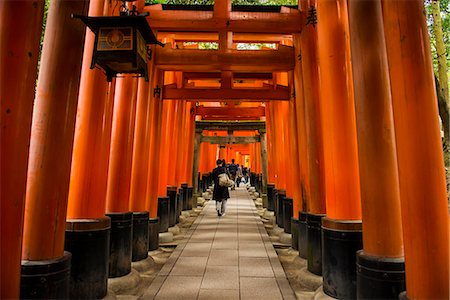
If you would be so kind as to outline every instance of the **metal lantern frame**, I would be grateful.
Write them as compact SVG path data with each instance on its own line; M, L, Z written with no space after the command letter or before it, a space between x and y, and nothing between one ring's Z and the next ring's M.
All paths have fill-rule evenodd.
M76 15L72 16L81 20L95 35L95 39L91 65L92 70L97 64L105 71L108 82L119 73L134 73L139 74L144 77L148 82L148 75L147 60L151 58L151 49L146 45L151 44L156 44L165 47L162 43L157 40L146 18L148 13L144 14L138 15L105 16L95 17ZM131 45L128 47L103 49L99 47L100 43L105 43L105 38L100 36L100 33L115 31L123 36L123 32L130 32L131 38L126 40Z

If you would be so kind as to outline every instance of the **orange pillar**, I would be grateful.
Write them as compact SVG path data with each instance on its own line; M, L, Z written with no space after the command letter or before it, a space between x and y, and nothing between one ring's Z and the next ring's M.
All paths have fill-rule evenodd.
M327 217L322 220L322 238L323 256L322 263L324 278L324 293L336 298L356 298L356 272L354 268L356 257L355 253L362 248L362 231L359 172L354 101L353 81L349 35L347 0L318 0L318 50L320 66L321 99L320 104L322 127L325 173L326 211ZM335 241L335 234L341 235L339 242ZM342 282L338 282L336 278L343 278Z
M372 286L372 289L362 288L356 292L359 299L376 298L396 298L400 292L404 290L404 280L399 280L394 283L385 274L391 275L394 270L398 270L394 275L404 274L402 233L398 171L391 95L389 79L389 72L384 34L381 4L379 0L374 1L349 1L349 9L350 31L354 77L359 79L354 81L356 117L357 121L360 175L362 202L362 219L364 223L363 234L363 251L358 251L358 261L357 276L358 286ZM370 264L374 261L382 262L377 269ZM371 277L365 270L370 267Z
M145 206L150 212L150 217L154 219L157 215L157 202L159 178L159 165L161 138L162 108L162 102L159 95L153 93L155 88L162 85L162 71L155 70L151 73L153 74L151 81L151 88L149 98L152 105L151 113L151 127L149 157L149 163L147 193Z
M449 285L450 281L449 274L449 219L442 146L440 135L437 105L429 40L424 11L423 1L402 1L382 1L383 15L391 84L398 162L405 260L407 296L411 299L446 299L450 296Z
M44 5L44 1L15 1L7 0L0 2L0 63L1 131L1 179L0 242L1 246L0 275L0 299L6 299L19 298L20 270L20 265L22 241L22 231L25 199L28 156L33 104L37 71L37 65L39 54L39 43L41 34Z
M133 144L134 138L134 125L136 108L137 88L137 80L131 75L120 75L124 77L116 79L116 88L114 102L114 106L110 155L106 201L106 212L110 213L129 212L129 203L131 172Z
M169 169L170 161L172 159L170 150L173 136L172 135L174 131L173 124L174 120L174 116L176 108L176 100L164 100L163 103L163 120L161 132L161 144L159 178L159 195L166 195L166 188L169 183L168 181L169 177L169 173L174 171Z
M87 6L85 1L56 1L51 3L48 14L46 30L33 114L28 171L22 260L51 260L62 257L64 253L64 238L71 159L77 102L85 27L77 20L70 18L71 14L86 14L83 10Z
M186 180L185 180L190 186L193 185L192 178L192 173L194 157L194 146L195 124L195 115L193 112L194 107L194 103L189 101L188 106L188 112L189 118L186 119L187 123L186 127L188 131L187 140L187 151L186 174Z
M351 66L347 8L347 0L318 0L318 18L321 22L318 26L319 59L320 63L321 101L322 124L325 170L326 201L327 207L327 217L332 219L347 220L361 220L358 160L353 87L353 79Z
M67 215L67 219L100 218L104 217L106 197L106 189L111 131L113 98L109 97L107 79L99 69L90 69L94 45L95 35L87 28L78 100L78 104L71 169ZM89 16L103 16L104 1L98 1L89 6Z
M317 28L311 24L307 24L303 29L301 37L301 48L302 72L305 103L306 141L308 148L308 168L310 193L306 200L307 201L308 213L315 214L325 214L326 210L325 199L324 174L324 163L322 139L322 134L321 115L319 105L321 99L319 89L320 82L319 75L319 68L317 50ZM303 0L300 4L305 14L315 8L315 1L312 1L308 6L307 1Z
M148 179L149 157L150 135L150 130L151 122L150 117L152 113L152 103L149 97L149 83L143 78L139 78L138 83L137 100L135 128L134 141L132 160L131 179L129 205L129 210L135 212L142 212L147 210L145 205Z
M302 71L302 60L297 58L294 70L295 104L296 128L298 149L300 189L301 193L301 202L299 210L306 213L308 210L307 203L307 199L310 199L308 155L309 151L307 140L307 128L305 110L305 102ZM297 33L293 38L295 50L295 57L301 57L301 36Z
M297 121L295 104L295 99L292 99L289 103L289 145L289 155L290 161L288 165L289 167L289 172L288 177L291 181L292 192L293 198L293 217L298 219L298 211L300 211L301 207L302 196L301 191L301 181L299 155L298 147L297 130Z
M175 179L174 186L180 187L185 181L183 180L186 161L185 156L187 149L187 145L186 134L187 128L185 127L186 121L185 122L186 114L187 102L183 100L179 100L180 107L179 114L177 119L178 133L176 140L176 144L175 148L176 154L175 167L174 171Z

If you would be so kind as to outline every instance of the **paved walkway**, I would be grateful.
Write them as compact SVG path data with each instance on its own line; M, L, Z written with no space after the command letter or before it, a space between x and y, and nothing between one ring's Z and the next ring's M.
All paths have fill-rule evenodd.
M296 299L275 251L271 243L254 205L246 190L241 188L231 192L231 197L228 201L226 215L218 218L215 208L215 201L209 201L189 230L185 239L181 241L144 295L142 299L259 299Z

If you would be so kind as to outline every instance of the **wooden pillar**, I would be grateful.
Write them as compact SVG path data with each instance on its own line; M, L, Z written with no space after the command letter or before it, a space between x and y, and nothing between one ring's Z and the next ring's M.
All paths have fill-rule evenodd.
M299 157L298 147L297 132L297 124L296 116L295 101L294 99L289 102L289 141L288 145L289 149L289 159L288 166L289 168L287 176L291 181L292 194L293 200L293 217L296 218L298 217L298 212L301 207L302 196L301 191L301 181Z
M268 174L267 153L267 145L266 132L265 130L261 130L259 131L260 135L261 161L262 171L262 182L263 188L262 186L263 193L267 193Z
M87 3L83 1L55 1L50 4L40 69L33 114L28 171L22 260L50 260L64 256L64 235L72 149L80 74L85 28L80 21L70 18L71 14L86 14Z
M80 84L72 160L67 215L67 219L90 218L100 218L104 216L106 197L107 174L109 158L109 152L111 133L113 99L109 95L109 89L106 78L100 69L90 69L94 45L95 35L87 28ZM89 10L89 16L103 16L104 1L97 1L95 5L91 4Z
M319 89L319 64L317 52L317 27L312 24L307 24L303 29L301 36L301 54L300 58L302 62L303 89L305 102L306 142L308 149L308 168L310 193L306 200L309 213L318 214L324 214L326 210L325 198L324 167L323 147L322 136L321 114L319 105L321 101ZM300 3L305 14L314 9L315 9L315 1L313 1L307 6L307 1L303 0Z
M132 157L134 134L134 125L136 109L137 93L137 79L130 75L122 75L122 78L117 78L114 105L111 146L106 199L106 212L110 213L129 212L129 202L131 177Z
M439 126L438 113L429 40L424 11L423 1L382 1L382 8L391 84L397 151L405 259L407 296L411 299L444 299L449 297L449 265L449 224L448 207L442 148Z
M200 130L196 128L195 131L194 144L193 159L193 163L192 180L195 193L196 192L198 192L198 183L199 185L198 178L199 163L200 153L200 147L202 134L202 130Z
M166 100L162 102L163 108L162 112L163 118L161 132L161 139L159 177L159 187L158 189L159 195L166 195L166 187L168 184L169 173L174 171L169 169L170 160L174 158L170 156L171 152L170 152L172 140L172 135L174 131L173 125L175 109L176 109L176 100Z
M354 98L348 18L347 0L318 0L317 14L318 20L318 55L320 66L321 99L320 105L322 128L325 174L326 216L322 221L322 264L324 280L324 293L336 298L356 298L356 271L354 267L356 263L356 252L362 248L362 233L360 189ZM334 237L339 234L339 241Z
M156 69L151 72L155 75L151 77L151 88L149 96L152 106L151 113L151 130L150 139L149 160L147 192L145 207L150 211L150 217L154 219L157 215L157 203L159 179L159 163L161 139L162 108L163 104L161 98L161 96L154 92L157 87L162 85L162 71Z
M39 54L39 43L41 34L44 5L44 1L18 1L6 0L0 2L0 62L1 127L1 189L0 242L2 250L0 264L0 299L6 299L19 298L20 268L23 223L26 187L26 179L33 104L37 71L37 65Z
M186 182L181 178L183 178L186 161L183 157L187 150L187 139L185 139L187 128L185 127L186 121L185 122L186 114L186 106L187 102L183 100L179 100L179 104L180 106L178 114L177 121L178 133L176 137L175 153L176 153L174 169L175 182L174 185L180 187L182 182Z
M347 10L347 0L318 0L318 35L320 70L321 96L320 107L321 113L325 170L325 178L327 213L327 218L345 220L361 220L359 178L355 114L354 107L353 80L350 57L350 49Z
M186 165L186 169L185 178L188 185L193 185L192 177L191 175L193 166L194 156L194 147L195 125L195 115L193 110L194 108L194 103L192 102L188 102L188 112L187 110L188 117L186 120L187 124L186 126L188 133L187 138Z
M386 52L381 5L379 0L372 1L349 1L349 14L351 43L354 77L359 79L354 81L356 117L358 136L359 162L362 203L362 219L364 223L363 234L363 251L358 252L358 265L364 267L373 260L381 262L378 269L372 268L370 273L378 273L379 278L367 276L361 268L357 268L358 272L358 282L361 289L357 291L358 298L396 298L404 288L404 279L394 283L384 274L393 274L394 269L401 270L395 276L404 272L399 266L403 266L403 250L400 199L396 149L392 103L389 78L389 69ZM374 289L367 288L370 284Z
M149 94L149 83L143 78L138 78L138 84L137 97L136 118L134 126L135 133L134 136L132 160L131 179L130 189L129 208L130 211L137 212L147 211L147 208L145 204L148 180L149 158L149 154L151 127L152 103Z
M310 150L307 143L307 128L305 110L305 101L302 71L302 66L301 37L298 33L293 36L295 51L296 62L294 70L295 105L296 127L298 150L299 166L300 174L299 174L301 194L300 205L299 209L305 213L309 210L307 199L310 199L309 174L309 167L308 158Z

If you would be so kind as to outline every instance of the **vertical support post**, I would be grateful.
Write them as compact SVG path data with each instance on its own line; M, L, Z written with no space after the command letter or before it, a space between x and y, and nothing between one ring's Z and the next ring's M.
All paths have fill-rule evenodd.
M320 107L319 106L321 101L319 87L319 68L317 50L317 28L309 23L303 30L301 36L301 61L305 103L306 141L308 148L308 169L310 188L310 193L307 199L307 205L309 209L309 213L318 214L323 214L326 212L324 178L324 164L321 117ZM311 1L311 5L307 5L307 1L303 0L300 3L305 14L316 8L315 1Z
M70 17L74 13L86 14L84 10L87 6L85 1L55 1L50 5L40 69L33 116L33 124L31 132L30 151L28 170L23 255L22 260L51 260L64 255L64 236L72 150L82 55L84 41L85 27L77 20ZM67 49L71 49L71 55L67 55Z
M44 8L44 1L22 1L6 0L0 2L0 61L1 129L1 179L0 242L1 246L0 275L0 299L19 299L20 267L26 186L26 179L34 95L37 73L37 65L39 54L39 44L41 33Z
M356 252L362 248L362 232L360 186L353 82L349 33L347 0L318 0L317 14L318 50L320 65L320 74L321 94L320 109L321 113L325 175L326 209L327 216L322 221L322 247L323 251L322 266L324 281L324 293L336 298L356 298Z
M149 155L149 170L148 178L146 202L145 206L150 212L150 217L154 219L157 215L159 172L159 162L161 138L162 108L162 103L160 95L154 93L154 89L158 86L162 84L162 71L155 68L152 72L151 87L150 93L149 95L152 106L151 113L151 131Z
M349 14L351 45L353 63L354 83L356 116L358 136L359 162L362 202L362 218L364 223L363 234L363 250L357 253L357 299L395 299L405 288L400 198L394 125L389 77L389 69L386 50L381 4L380 0L364 1L350 0L349 5ZM376 268L372 262L377 261Z
M262 190L264 194L267 194L268 173L267 149L267 147L266 130L260 129L259 132L260 136L261 154L262 176Z
M50 4L47 23L33 114L28 170L22 259L21 298L67 298L70 262L70 253L64 251L65 226L74 130L85 31L85 27L77 20L71 18L71 14L86 14L87 1L55 1ZM57 285L56 289L47 288L35 283L38 276L47 280L46 286ZM62 272L54 275L52 266L61 268ZM45 268L49 274L36 274ZM70 48L70 56L66 50Z
M192 180L193 184L194 192L197 193L199 192L198 187L199 182L198 181L199 159L200 159L200 149L202 133L202 130L200 129L195 128L194 146L193 157L193 165Z
M109 259L110 219L104 216L105 209L107 178L112 121L113 99L109 94L110 88L105 77L99 69L90 69L94 45L95 35L87 28L86 34L79 93L69 189L65 241L65 250L72 254L69 297L77 299L84 298L101 298L107 294L108 267ZM90 1L89 16L103 16L104 1Z
M411 299L431 299L448 298L450 292L449 231L448 198L446 187L442 146L439 124L437 102L430 49L429 39L424 11L424 3L420 0L409 1L389 0L382 0L382 8L391 84L397 151L405 259L406 281L407 296Z
M67 219L103 218L105 209L107 176L109 157L109 150L111 134L113 100L108 95L108 86L106 78L99 69L90 69L94 45L95 35L87 28L86 34L79 93L72 159L68 202ZM91 2L89 9L89 16L103 16L104 1L96 1L95 3ZM99 149L94 151L91 149Z
M148 151L149 153L150 127L150 118L152 106L149 96L149 84L143 78L139 78L138 83L136 117L135 124L133 124L135 132L134 136L130 185L129 210L135 212L141 212L147 210L145 206L147 186L148 181L147 178L148 174L149 158Z
M137 80L131 75L123 75L124 77L117 80L113 117L112 134L106 201L106 210L107 214L111 219L109 277L119 277L128 274L131 270L132 224L132 214L129 210L129 203L133 148L135 119L137 95Z

